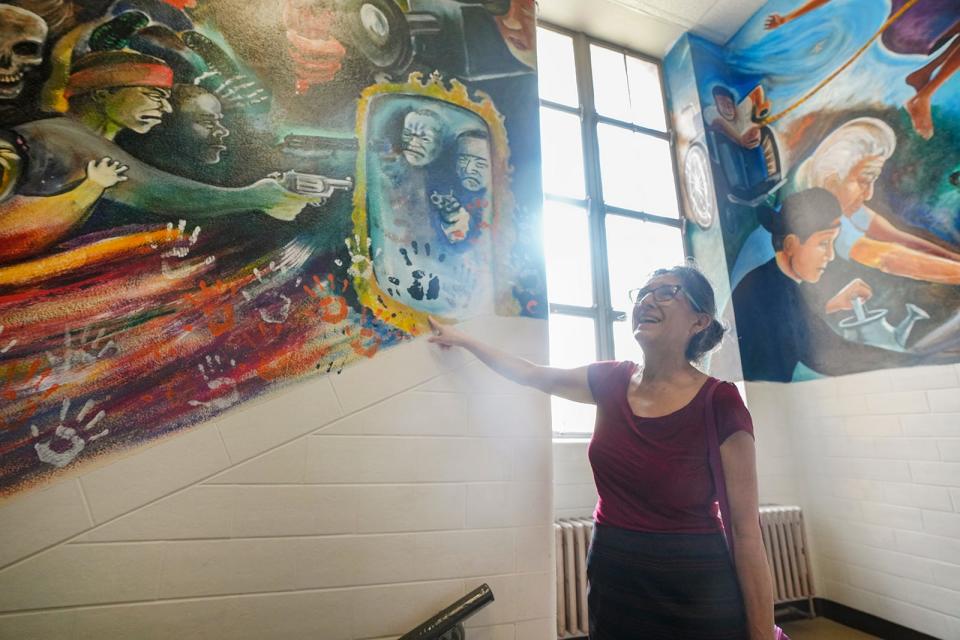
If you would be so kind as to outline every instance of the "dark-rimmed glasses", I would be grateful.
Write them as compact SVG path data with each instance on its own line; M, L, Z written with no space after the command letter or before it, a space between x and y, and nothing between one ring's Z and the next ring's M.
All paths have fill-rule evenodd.
M700 305L685 291L681 285L661 285L654 287L647 287L630 290L628 293L630 301L635 305L640 303L648 294L652 294L655 302L664 303L674 300L681 292L689 301L695 312L700 313L704 313Z

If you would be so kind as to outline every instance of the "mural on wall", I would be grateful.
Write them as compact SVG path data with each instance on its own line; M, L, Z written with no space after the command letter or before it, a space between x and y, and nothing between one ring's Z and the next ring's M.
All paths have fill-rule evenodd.
M336 375L345 366L423 333L428 313L453 321L484 314L543 316L546 310L538 218L540 198L533 0L59 0L19 0L0 4L0 491L7 495L97 458L196 424L262 394L312 375Z
M952 0L889 0L867 3L850 0L770 0L723 49L692 37L668 56L673 116L678 133L685 211L691 222L691 246L706 270L722 275L731 292L727 315L736 319L742 374L748 380L790 381L890 367L960 361L960 74L960 6ZM702 239L720 233L712 244Z

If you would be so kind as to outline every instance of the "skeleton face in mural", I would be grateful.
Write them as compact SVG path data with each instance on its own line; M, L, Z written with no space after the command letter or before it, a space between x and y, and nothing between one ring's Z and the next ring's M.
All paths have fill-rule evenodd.
M484 131L466 131L457 138L457 174L463 187L470 191L481 191L489 188L491 173L489 139Z
M439 115L433 111L424 108L408 113L404 119L403 130L401 135L402 151L404 157L410 165L420 167L428 165L437 159L442 150L445 126Z
M41 18L30 11L7 5L0 5L0 100L10 100L18 98L24 86L24 75L43 62L42 53L48 30L47 26Z

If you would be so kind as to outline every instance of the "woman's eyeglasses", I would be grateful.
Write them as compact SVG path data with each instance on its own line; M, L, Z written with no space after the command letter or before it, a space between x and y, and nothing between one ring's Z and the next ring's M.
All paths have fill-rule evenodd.
M681 292L689 301L694 310L698 313L703 313L701 306L685 291L681 285L661 285L654 287L649 287L633 289L628 293L630 300L633 304L638 304L648 296L646 295L652 295L655 302L665 303L674 300Z

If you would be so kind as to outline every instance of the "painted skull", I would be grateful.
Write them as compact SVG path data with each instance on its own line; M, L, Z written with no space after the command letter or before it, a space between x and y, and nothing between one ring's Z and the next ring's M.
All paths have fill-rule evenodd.
M0 100L16 99L21 93L24 83L24 74L43 62L42 53L48 30L46 23L37 15L24 9L7 5L0 5Z

